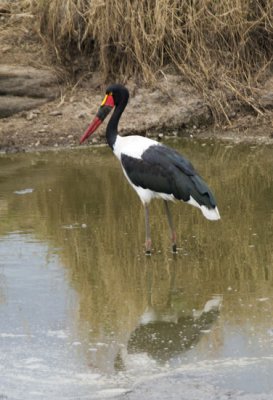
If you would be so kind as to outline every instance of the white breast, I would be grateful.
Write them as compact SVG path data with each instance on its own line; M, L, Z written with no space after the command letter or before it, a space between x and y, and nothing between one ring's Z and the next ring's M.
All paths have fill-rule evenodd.
M155 145L159 145L161 144L153 140L145 137L133 135L133 136L122 137L118 135L115 143L113 149L114 154L115 154L120 161L121 157L121 153L134 158L141 159L142 154L146 150L151 146Z

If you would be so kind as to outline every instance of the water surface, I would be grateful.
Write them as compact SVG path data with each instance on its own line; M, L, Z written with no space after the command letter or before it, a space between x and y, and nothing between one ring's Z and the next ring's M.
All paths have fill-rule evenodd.
M161 201L151 204L151 224L153 244L152 258L144 255L144 215L141 203L122 175L118 162L107 148L0 156L0 399L90 399L118 397L129 399L166 398L184 393L185 398L260 398L271 399L273 395L273 232L273 152L270 146L235 145L210 141L181 141L170 143L189 158L214 190L222 218L219 222L206 221L198 210L187 205L176 203L172 207L178 235L179 254L172 256L167 223Z

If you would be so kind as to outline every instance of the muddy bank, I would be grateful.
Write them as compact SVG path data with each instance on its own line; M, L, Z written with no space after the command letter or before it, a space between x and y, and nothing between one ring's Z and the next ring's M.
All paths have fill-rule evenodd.
M10 107L8 114L14 114L6 118L1 119L0 145L2 150L14 147L18 150L45 147L74 146L78 144L80 136L95 114L104 96L105 84L95 88L94 80L86 80L80 87L70 89L60 83L58 87L61 94L56 99L40 106L39 102L52 100L52 98L41 96L32 97L37 85L36 93L41 92L41 82L34 79L31 83L25 84L19 83L22 87L20 95L24 108L24 100L31 98L37 101L36 107L30 107L26 104L27 108L18 113ZM197 94L193 92L191 87L182 84L179 76L171 76L159 83L158 87L151 89L138 87L132 83L127 84L131 93L131 98L120 124L120 134L130 134L134 133L145 135L152 133L178 135L178 131L191 128L195 129L210 125L212 121L212 117L208 107ZM0 98L3 109L8 108L7 101L12 97L18 98L20 87L16 88L13 81L13 87L6 90ZM103 142L104 129L102 127L90 142L94 143ZM44 81L44 92L53 95L58 91L50 81L50 87Z
M15 108L19 105L17 98L25 109L16 113L10 112L10 116L0 119L0 151L4 152L51 148L70 147L78 146L81 135L95 114L103 98L106 85L100 83L100 77L93 76L75 87L69 87L63 83L52 80L49 74L48 83L34 82L25 84L22 80L18 83L21 88L16 88L13 81L13 87L8 90L4 91L3 87L5 82L10 83L11 79L2 80L1 86L0 107L8 109L10 98ZM193 137L208 137L213 136L235 140L248 140L271 141L273 135L272 114L270 96L266 98L269 103L263 115L255 115L245 110L236 109L236 103L230 116L230 124L225 123L221 126L214 126L210 109L200 95L177 75L165 76L154 88L140 87L131 81L127 85L131 93L130 101L120 123L120 131L121 135L136 134L156 137L160 139L166 137L186 136ZM105 123L88 142L95 144L104 142Z

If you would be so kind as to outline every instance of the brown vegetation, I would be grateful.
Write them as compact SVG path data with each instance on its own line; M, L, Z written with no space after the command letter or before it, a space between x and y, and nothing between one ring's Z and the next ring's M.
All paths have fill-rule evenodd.
M224 116L228 118L230 98L235 98L259 112L259 106L253 97L258 82L264 79L272 64L273 44L273 4L271 0L229 0L225 1L209 0L146 0L142 1L130 0L66 0L28 0L23 2L25 8L35 16L36 27L53 59L66 66L73 66L73 71L80 69L85 65L86 69L92 70L101 69L106 80L110 78L125 80L131 77L139 77L146 82L153 82L169 70L178 72L204 95L210 105L215 117Z

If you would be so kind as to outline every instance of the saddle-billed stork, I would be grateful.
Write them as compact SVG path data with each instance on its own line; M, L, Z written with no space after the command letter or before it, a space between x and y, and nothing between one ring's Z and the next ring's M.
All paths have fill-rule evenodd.
M118 133L118 124L121 116L128 102L129 96L129 92L123 85L117 84L113 84L107 88L105 96L94 119L88 127L79 142L82 143L96 130L113 108L115 109L108 123L106 130L106 139L109 145L120 162L125 176L140 198L145 208L146 250L147 255L151 254L151 240L148 205L153 198L160 198L164 200L165 208L169 225L171 231L172 249L176 253L176 235L168 203L169 200L181 200L200 209L205 217L210 220L218 220L220 217L214 196L204 181L196 171L193 166L188 160L175 150L156 141L145 137L135 135L121 137Z

